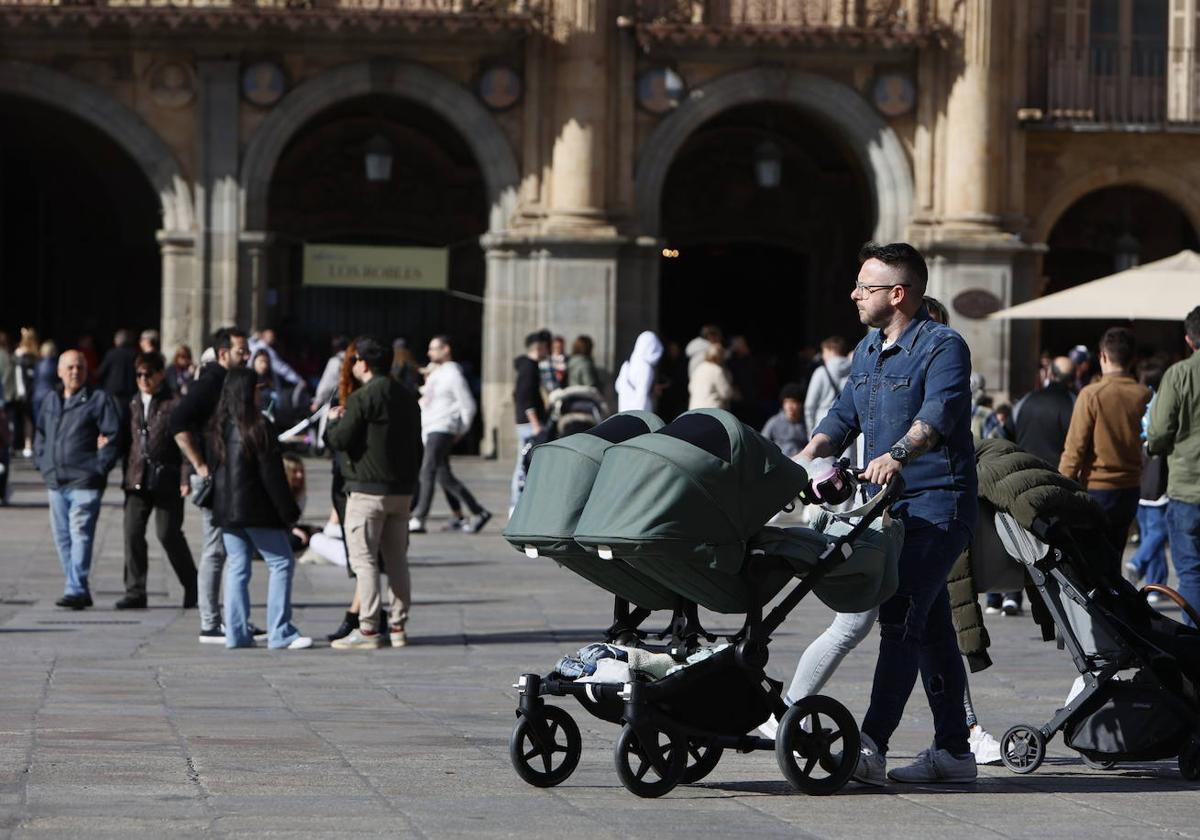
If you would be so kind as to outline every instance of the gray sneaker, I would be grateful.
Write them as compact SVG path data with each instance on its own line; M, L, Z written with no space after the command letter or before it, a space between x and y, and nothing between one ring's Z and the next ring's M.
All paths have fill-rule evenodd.
M956 756L944 749L938 749L932 746L922 751L911 765L893 770L887 773L887 777L894 781L904 783L968 783L976 781L978 775L975 755L969 752L961 756Z
M861 736L860 753L856 770L852 778L861 783L876 786L884 786L887 780L886 763L886 757L880 753L872 739L864 733Z

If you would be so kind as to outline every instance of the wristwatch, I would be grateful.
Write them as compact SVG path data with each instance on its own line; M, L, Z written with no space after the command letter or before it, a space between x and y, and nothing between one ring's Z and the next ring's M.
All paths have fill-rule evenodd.
M891 457L902 465L906 464L910 457L910 452L903 442L898 442L888 451Z

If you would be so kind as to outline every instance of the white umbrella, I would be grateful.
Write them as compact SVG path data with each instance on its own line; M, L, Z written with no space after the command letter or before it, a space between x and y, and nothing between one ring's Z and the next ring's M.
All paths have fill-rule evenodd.
M988 319L1116 319L1181 321L1200 301L1200 254L1185 249L1173 256L1140 266L992 313Z

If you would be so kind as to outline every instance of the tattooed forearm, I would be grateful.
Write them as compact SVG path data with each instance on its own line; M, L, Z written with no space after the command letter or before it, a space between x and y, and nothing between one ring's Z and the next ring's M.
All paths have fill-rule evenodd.
M933 449L940 442L940 435L930 424L917 418L901 441L910 454L909 458L914 458Z

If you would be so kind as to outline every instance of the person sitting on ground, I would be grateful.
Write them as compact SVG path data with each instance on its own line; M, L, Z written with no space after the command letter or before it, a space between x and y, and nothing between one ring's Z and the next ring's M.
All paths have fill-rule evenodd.
M804 422L802 405L803 391L798 383L791 383L785 385L780 394L781 410L766 423L762 430L764 437L776 444L787 457L791 458L798 454L808 442L808 433Z

